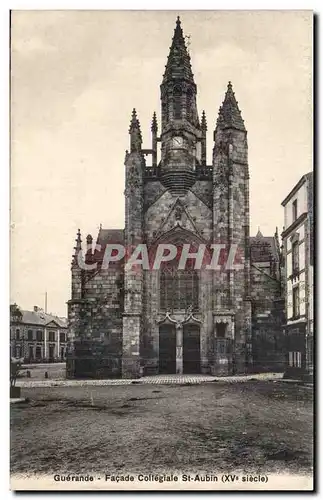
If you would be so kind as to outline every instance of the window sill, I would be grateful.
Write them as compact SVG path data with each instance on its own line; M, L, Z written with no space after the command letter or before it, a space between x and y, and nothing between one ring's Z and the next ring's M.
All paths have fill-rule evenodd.
M293 316L290 318L288 319L291 321L295 321L300 319L300 313L299 315Z

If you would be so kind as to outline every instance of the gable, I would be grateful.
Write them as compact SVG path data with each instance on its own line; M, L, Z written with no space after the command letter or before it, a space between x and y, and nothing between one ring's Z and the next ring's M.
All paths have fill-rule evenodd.
M159 238L163 234L167 233L176 227L180 227L194 234L198 234L199 233L194 222L192 218L188 213L180 199L178 198L173 205L171 209L163 222L160 227L155 233L155 238Z
M205 240L209 240L212 234L212 212L193 192L189 191L183 196L177 196L167 191L152 205L148 209L145 215L145 230L147 242L157 239L163 234L166 233L176 226L180 226L190 232L196 234L201 238Z
M50 328L55 328L59 327L58 323L54 322L56 321L51 321L45 325L47 326L45 327Z

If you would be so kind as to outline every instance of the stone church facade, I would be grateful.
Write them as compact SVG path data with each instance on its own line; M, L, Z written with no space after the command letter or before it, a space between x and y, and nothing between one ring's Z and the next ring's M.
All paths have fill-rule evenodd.
M246 129L230 81L219 112L214 132L213 157L212 165L207 165L206 116L204 111L199 119L196 100L197 90L181 25L178 17L161 87L161 124L159 129L155 112L151 124L151 147L144 148L139 120L133 109L130 126L130 148L125 157L125 227L121 230L100 228L96 241L88 234L84 249L79 230L72 263L72 296L68 303L69 333L69 351L67 361L67 377L91 376L96 377L118 376L132 378L147 374L166 373L207 373L216 375L246 372L261 367L266 357L268 367L281 363L280 335L283 312L279 306L282 297L281 282L282 263L278 235L265 237L258 231L257 237L250 237L248 143ZM178 270L175 265L177 260L165 262L159 269L128 268L124 259L112 262L107 269L102 265L107 245L121 245L128 252L143 243L148 247L149 255L153 255L160 244L171 244L181 251L189 243L192 252L201 245L205 245L205 252L212 258L212 245L219 245L227 257L231 247L237 249L239 265L237 269L223 264L213 269L194 269L194 258L188 259L186 269ZM82 269L77 256L82 250L86 265L95 264L95 269ZM262 353L262 346L266 346L266 353Z

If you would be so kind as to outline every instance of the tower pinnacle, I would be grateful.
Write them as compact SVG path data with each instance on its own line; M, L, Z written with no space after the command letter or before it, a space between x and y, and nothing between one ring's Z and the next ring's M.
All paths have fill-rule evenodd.
M132 114L129 131L130 137L130 150L131 152L138 151L141 149L142 142L142 138L139 121L137 117L136 110L137 109L133 108Z
M201 130L206 132L207 130L207 124L205 111L203 109L202 113L201 124Z
M82 252L82 242L80 229L78 229L77 236L75 240L76 244L74 248L75 251L73 255L72 262L72 266L78 265L78 257L80 252Z
M155 133L157 133L158 129L157 119L156 114L156 112L154 112L153 115L151 127L151 131Z
M244 122L241 116L241 113L238 106L238 102L236 100L231 81L229 81L228 84L227 89L224 100L219 110L219 115L217 121L217 126L221 129L229 128L233 128L244 131L246 130L245 127Z

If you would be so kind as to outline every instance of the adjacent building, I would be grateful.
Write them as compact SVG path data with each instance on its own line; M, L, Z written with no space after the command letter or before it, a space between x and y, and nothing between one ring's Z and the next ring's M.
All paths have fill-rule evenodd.
M278 233L278 228L276 228L275 236L263 236L259 228L256 236L250 238L251 261L251 288L252 310L253 352L253 364L255 371L283 371L285 366L284 347L284 341L282 327L285 321L285 309L283 289L283 258Z
M313 313L313 268L314 246L314 234L313 225L314 221L313 206L313 173L309 172L303 176L282 202L284 209L284 230L282 234L283 242L285 266L285 294L286 322L285 326L287 375L294 376L304 373L312 373L313 369L314 322Z
M85 247L78 231L71 269L72 294L68 304L68 312L70 344L67 361L67 377L93 376L100 377L110 376L137 377L141 374L170 373L200 373L223 374L241 373L254 370L255 342L257 338L258 365L264 362L258 351L270 347L266 366L279 364L281 358L277 354L280 345L281 325L275 302L281 298L280 248L275 235L250 237L248 141L246 128L230 81L215 123L212 148L213 154L212 164L207 163L207 122L204 110L199 117L197 105L197 89L181 25L178 17L161 87L160 134L156 113L152 115L150 148L144 147L138 115L133 109L130 125L130 147L125 156L125 229L100 229L97 239L88 234ZM221 265L219 269L197 270L191 265L180 271L176 267L179 261L168 262L158 269L128 268L121 259L104 268L103 261L106 245L121 245L128 251L143 243L147 246L151 256L160 243L173 244L179 250L189 243L193 250L204 244L207 253L213 245L223 245L224 253L235 247L239 252L239 270ZM85 264L96 266L91 270L83 269L78 260L81 250L85 255Z
M59 317L46 313L40 308L35 306L33 311L20 310L15 304L10 307L10 357L23 358L25 362L45 362L64 361L66 357L67 341L67 319Z

